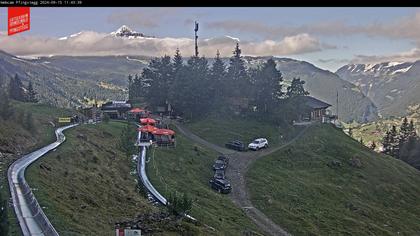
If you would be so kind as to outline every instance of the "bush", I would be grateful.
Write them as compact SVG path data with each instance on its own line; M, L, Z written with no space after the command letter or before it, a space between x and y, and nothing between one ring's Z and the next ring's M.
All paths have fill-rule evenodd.
M171 192L167 200L168 200L168 209L171 214L178 216L183 216L184 214L188 214L192 208L192 199L185 193L181 196L175 192Z

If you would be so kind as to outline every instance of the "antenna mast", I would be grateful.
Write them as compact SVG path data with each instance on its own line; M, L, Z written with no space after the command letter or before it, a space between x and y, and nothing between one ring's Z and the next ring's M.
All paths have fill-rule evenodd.
M198 57L198 46L197 42L198 38L197 32L198 32L199 25L197 21L195 21L195 30L194 28L195 34L195 56Z

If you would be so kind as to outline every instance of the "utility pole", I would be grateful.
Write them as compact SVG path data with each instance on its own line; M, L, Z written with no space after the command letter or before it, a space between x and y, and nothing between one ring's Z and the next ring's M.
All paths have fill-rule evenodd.
M198 46L197 42L198 38L197 32L198 32L199 25L197 21L195 21L195 30L194 28L195 34L195 56L198 57Z

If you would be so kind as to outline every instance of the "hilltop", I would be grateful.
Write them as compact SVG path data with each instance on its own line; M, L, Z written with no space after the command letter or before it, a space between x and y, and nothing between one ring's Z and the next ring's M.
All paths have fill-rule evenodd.
M407 164L392 157L375 153L349 137L340 130L328 125L318 125L310 128L305 135L294 144L257 161L250 169L247 175L249 182L249 189L253 203L274 221L285 228L294 235L326 235L330 234L341 235L414 235L420 232L418 221L420 210L417 197L420 193L420 172Z

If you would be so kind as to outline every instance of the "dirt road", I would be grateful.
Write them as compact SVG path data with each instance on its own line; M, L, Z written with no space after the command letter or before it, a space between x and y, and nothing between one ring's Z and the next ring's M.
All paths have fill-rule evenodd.
M292 139L286 143L276 147L273 147L255 152L251 151L247 152L238 152L218 146L203 139L193 133L180 123L175 122L174 124L182 134L189 138L193 141L209 148L215 151L230 156L229 165L226 171L226 177L230 180L233 187L232 191L229 195L234 204L243 209L244 211L251 220L265 232L270 235L291 235L276 224L262 212L253 206L250 197L246 184L246 173L253 162L261 158L279 150L291 144L301 137L307 129L308 127L305 128L301 131Z

